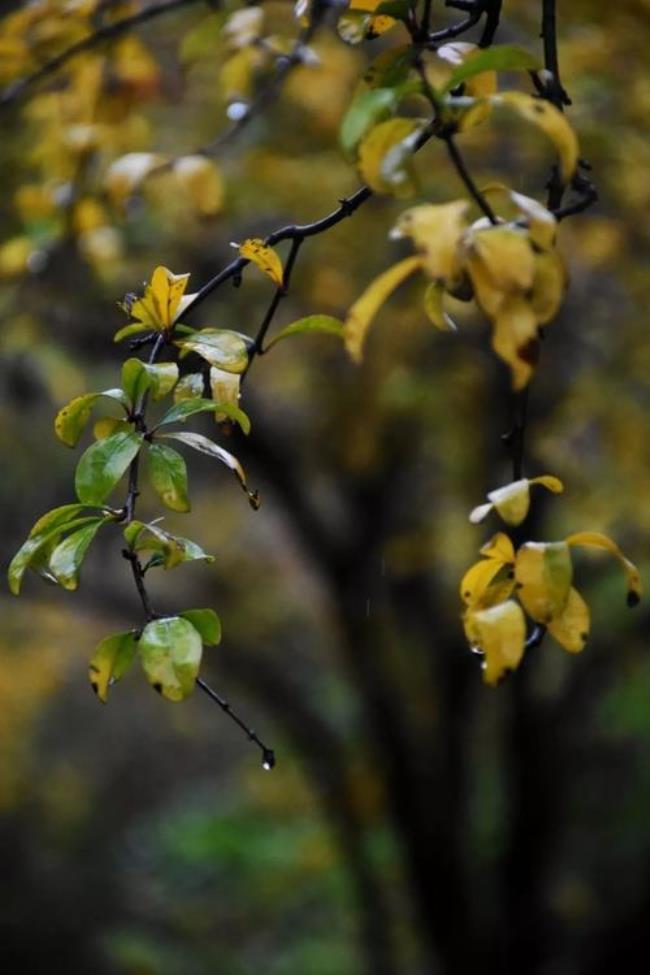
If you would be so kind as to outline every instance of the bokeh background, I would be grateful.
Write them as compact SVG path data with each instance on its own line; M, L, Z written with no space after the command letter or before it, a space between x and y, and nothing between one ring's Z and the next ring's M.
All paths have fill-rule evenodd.
M481 685L480 662L463 643L457 582L494 526L471 527L466 516L487 490L510 479L508 455L499 437L511 423L507 375L490 351L486 322L460 305L458 334L436 333L421 312L423 283L413 280L381 312L362 368L353 366L333 338L313 336L285 342L254 364L242 404L254 422L251 436L230 438L263 502L254 513L229 477L205 458L191 461L192 514L166 517L166 526L201 542L217 560L150 578L155 604L169 611L212 605L224 621L224 643L205 652L204 674L277 750L278 768L264 773L257 752L202 694L175 706L155 696L135 667L102 707L87 684L87 659L102 636L138 622L140 608L115 535L97 540L76 595L48 588L32 575L20 600L0 595L0 956L8 972L83 975L415 975L472 971L588 975L627 969L650 948L650 670L647 606L627 611L622 576L607 558L578 558L578 584L593 610L593 631L584 654L573 658L547 640L498 691ZM112 79L82 124L103 127L101 138L74 131L56 78L4 113L0 158L2 239L14 247L0 251L0 543L3 567L42 511L71 499L75 455L53 439L52 414L75 393L114 385L122 351L110 338L124 320L115 303L162 263L202 284L233 255L228 242L327 213L358 181L337 147L337 127L366 59L401 39L391 32L359 50L324 31L314 45L320 64L296 69L273 104L216 157L221 184L207 211L165 176L152 178L125 208L107 194L102 175L113 158L133 150L183 154L210 140L225 126L223 14L196 4L134 30L138 48L102 50ZM650 560L650 359L648 251L650 77L647 70L648 0L578 3L561 4L560 53L571 116L602 198L597 208L562 225L560 246L572 273L568 300L548 334L532 393L526 471L556 474L567 484L563 497L536 500L530 536L550 540L584 528L608 531L643 569ZM340 316L373 276L406 251L386 237L404 203L375 198L348 221L305 245L279 323L318 311ZM531 130L496 120L462 137L466 158L479 183L500 180L541 199L550 161L548 145ZM220 290L192 322L254 333L272 293L270 283L252 269L239 289ZM417 158L421 200L444 201L462 194L440 146L430 145ZM506 2L500 40L537 47L539 3ZM284 38L296 32L289 4L268 3L269 30ZM63 184L100 207L100 219L75 220ZM40 60L67 41L63 21L38 39ZM141 511L157 516L157 499L144 493ZM2 83L22 73L6 59Z

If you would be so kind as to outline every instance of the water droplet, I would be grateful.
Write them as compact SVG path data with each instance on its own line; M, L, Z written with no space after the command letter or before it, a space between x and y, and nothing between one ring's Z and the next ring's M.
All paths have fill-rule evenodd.
M470 651L474 654L480 655L484 655L484 650L478 645L471 645L470 647Z
M262 768L266 771L270 771L274 768L275 764L275 755L272 749L264 749L263 755Z
M239 101L235 101L228 106L226 112L228 118L232 121L236 122L242 120L248 113L249 107L245 102Z

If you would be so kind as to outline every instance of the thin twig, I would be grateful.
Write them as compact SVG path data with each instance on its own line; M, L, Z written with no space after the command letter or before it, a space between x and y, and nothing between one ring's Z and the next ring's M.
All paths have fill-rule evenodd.
M230 704L215 691L204 679L197 677L196 682L200 689L230 717L233 722L239 726L241 730L245 733L249 740L255 743L261 749L263 767L267 770L271 770L275 765L276 760L274 751L263 743L254 730L247 725L232 708Z
M496 225L498 222L497 217L484 196L480 191L474 182L467 168L460 152L455 142L452 134L447 134L442 136L451 159L460 177L469 193L482 211L489 220L491 224Z

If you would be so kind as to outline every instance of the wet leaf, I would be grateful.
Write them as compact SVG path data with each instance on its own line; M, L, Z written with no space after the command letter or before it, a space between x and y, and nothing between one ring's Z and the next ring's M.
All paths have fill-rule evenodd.
M150 622L146 625L138 642L138 650L147 679L168 700L179 701L189 696L193 691L201 662L202 646L200 635L191 623L179 617L169 617Z
M515 559L515 552L513 544L510 538L503 531L495 534L492 538L481 547L480 553L488 558L494 559L504 564L513 564Z
M218 404L224 404L229 407L233 407L237 409L240 397L241 376L223 370L211 365L209 376L210 388L214 402ZM231 418L222 410L214 412L215 422L220 423Z
M261 238L247 238L238 248L240 256L252 262L265 274L272 280L277 287L282 288L283 284L283 269L281 259L272 247L266 245Z
M474 606L479 603L488 587L503 567L503 563L491 558L487 558L479 561L470 567L464 575L460 584L460 592L462 600L469 606Z
M618 560L624 572L627 589L627 602L630 607L636 606L642 597L643 587L639 572L635 564L627 558L617 544L607 536L598 532L580 532L569 535L565 540L567 546L580 546L600 548L606 550Z
M190 511L190 504L187 491L188 487L187 470L184 458L176 451L160 443L152 443L147 451L147 460L149 477L156 492L166 507L174 511L185 512Z
M75 484L77 496L82 503L101 505L111 493L141 448L143 437L140 433L120 431L91 445L82 456L77 466L75 477Z
M367 331L375 316L390 295L402 282L422 265L421 257L409 257L397 263L377 277L366 289L349 310L344 326L344 340L347 351L356 362L361 361L363 346Z
M129 631L108 636L98 644L89 663L89 679L92 688L102 702L107 703L109 687L123 677L134 661L137 651L137 644L134 631Z
M221 623L219 617L213 610L209 609L196 609L183 611L180 616L190 622L200 634L203 644L207 646L218 645L221 640Z

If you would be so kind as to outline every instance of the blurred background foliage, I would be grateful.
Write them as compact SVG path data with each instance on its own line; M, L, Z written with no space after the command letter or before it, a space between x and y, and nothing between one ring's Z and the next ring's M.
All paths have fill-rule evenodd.
M627 612L621 577L606 561L582 559L577 578L595 618L585 654L572 658L548 641L497 692L482 686L478 660L465 647L459 623L458 579L489 532L469 525L467 512L510 473L500 436L510 425L508 375L489 350L486 324L464 312L459 334L437 334L421 312L422 282L412 282L383 310L361 369L352 366L335 340L319 336L283 343L254 365L243 403L254 423L251 438L232 437L264 504L255 514L228 477L193 461L193 513L166 516L169 529L198 539L217 561L154 580L153 600L171 611L211 604L224 620L225 642L205 654L204 673L277 748L279 766L269 776L235 728L201 696L175 707L156 697L134 670L102 708L86 685L87 658L99 638L140 618L136 594L114 538L107 532L87 561L79 595L46 589L34 576L20 602L0 596L0 843L3 865L0 954L10 971L151 975L402 975L471 971L595 975L623 967L650 942L650 673L647 608ZM105 176L110 163L127 151L186 155L228 126L222 63L232 50L221 30L227 13L192 3L69 65L83 98L69 105L55 78L3 112L0 272L0 417L2 556L5 565L39 513L70 500L74 457L53 439L53 412L75 394L113 384L121 353L110 338L124 320L115 303L160 264L192 273L191 291L231 258L230 242L324 215L357 183L337 147L337 126L368 56L399 41L392 32L357 49L324 30L314 43L319 62L295 69L276 101L219 152L205 194L169 173L154 176L126 203ZM642 567L650 561L649 248L647 1L577 2L561 6L560 55L572 119L602 198L598 208L561 225L560 247L572 271L568 300L549 332L531 395L527 470L561 476L568 488L561 500L536 497L533 537L554 538L585 528L608 531ZM316 311L340 316L372 277L403 253L386 235L403 205L382 197L304 248L279 324ZM480 184L496 179L540 197L550 161L543 138L500 121L462 136L466 157ZM192 323L255 332L270 296L270 282L251 271L240 289L219 291ZM421 201L456 199L462 190L439 145L431 144L417 157ZM537 48L539 3L507 1L499 40ZM264 11L280 46L296 34L291 4L270 1ZM62 16L57 29L38 37L37 63L75 37ZM5 57L1 83L24 73ZM155 499L143 496L143 512L158 515ZM2 3L6 15L25 5Z

